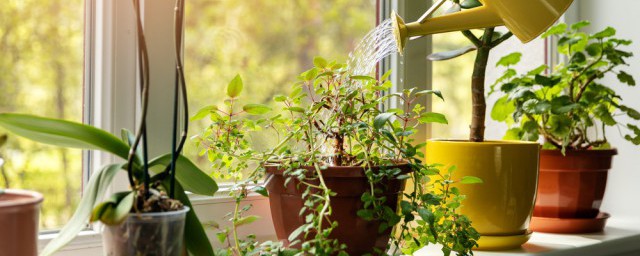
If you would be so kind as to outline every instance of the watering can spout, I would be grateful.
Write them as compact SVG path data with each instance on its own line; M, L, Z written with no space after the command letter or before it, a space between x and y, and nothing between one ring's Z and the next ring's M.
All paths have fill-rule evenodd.
M417 36L422 36L455 31L492 27L506 25L509 30L524 43L528 42L532 40L542 33L556 21L568 8L574 0L480 0L483 6L437 17L430 18L426 18L433 10L429 10L427 14L423 15L424 19L415 22L407 23L398 15L392 12L393 33L400 53L402 53L407 40Z

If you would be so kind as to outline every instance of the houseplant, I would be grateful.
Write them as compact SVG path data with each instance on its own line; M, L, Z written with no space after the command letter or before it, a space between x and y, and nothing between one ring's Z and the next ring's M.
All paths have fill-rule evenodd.
M513 127L508 130L505 139L536 141L542 136L544 143L540 163L540 181L534 213L533 228L541 231L570 232L597 231L603 227L606 214L599 215L599 208L604 194L608 170L616 150L609 145L605 131L607 126L616 126L627 133L624 138L636 145L640 145L640 129L632 123L621 124L619 118L623 116L635 120L640 120L640 112L622 104L622 96L617 94L612 88L598 81L607 75L614 74L621 83L634 87L635 81L631 75L621 70L633 54L624 50L624 46L630 45L632 41L616 38L614 29L609 27L592 35L579 31L590 24L586 20L572 25L558 24L547 31L542 37L556 37L558 41L558 53L566 58L566 62L558 64L547 74L550 68L544 65L519 76L511 66L519 62L519 53L513 53L504 57L498 64L507 68L505 74L493 85L506 94L498 100L492 111L492 117ZM592 225L572 226L555 225L550 227L545 224L559 218L567 223L574 219L592 219Z
M289 95L276 95L273 100L283 106L282 113L268 118L252 118L244 115L262 115L271 110L266 105L250 104L239 107L239 96L244 84L238 75L227 87L227 99L224 107L206 106L193 119L208 117L213 123L195 139L211 162L216 176L232 179L234 186L230 194L236 198L237 208L231 215L232 227L220 231L219 238L229 243L225 253L239 255L263 252L274 253L282 250L282 245L295 248L298 255L309 254L318 255L384 253L391 243L396 252L411 253L431 243L441 244L446 255L454 251L462 255L470 255L478 235L467 218L457 212L463 197L454 183L480 183L480 179L473 177L454 178L454 168L440 171L439 166L425 164L420 160L424 143L415 145L411 136L419 125L427 123L446 123L446 118L440 114L425 111L424 107L415 103L416 98L432 95L442 97L438 91L416 91L412 89L388 95L382 94L392 86L386 74L379 80L366 76L352 76L342 64L327 61L319 57L314 59L315 67L302 73ZM245 216L247 209L239 209L239 204L251 190L270 197L271 211L278 238L284 243L268 242L258 247L251 237L239 239L235 228L255 220L257 216ZM278 140L277 144L262 152L252 148L251 132L271 132ZM381 111L378 106L388 101L397 99L402 103L401 108ZM402 195L406 180L413 180L413 191ZM257 185L264 177L266 181L264 187ZM427 183L430 178L435 182Z
M460 188L460 192L468 196L460 212L468 216L482 237L479 241L479 249L489 250L496 249L507 249L519 246L527 241L530 235L528 228L534 203L537 181L539 149L538 144L527 142L490 141L484 139L486 105L485 92L485 74L491 51L512 36L511 32L503 33L497 32L493 26L481 30L482 34L478 36L469 30L460 31L472 44L462 49L432 54L428 58L433 61L441 61L451 59L470 52L476 52L471 82L472 116L468 140L452 140L432 139L427 144L426 162L457 166L460 175L478 176L486 183L480 189ZM476 8L483 8L481 1L471 0L460 1L453 0L451 8L446 13L466 12ZM553 17L545 17L552 25ZM502 6L499 2L492 4ZM529 24L518 24L525 27Z
M217 189L216 183L190 161L179 154L186 139L187 122L183 125L182 137L177 139L178 121L179 93L182 97L184 115L188 115L186 104L186 87L183 79L180 53L182 38L182 15L184 8L184 1L176 1L175 40L178 81L175 85L176 89L173 118L174 134L172 152L150 160L147 151L147 137L146 116L149 98L149 65L144 34L140 17L139 1L134 0L133 5L137 20L138 59L142 108L139 125L136 134L123 130L121 140L109 133L91 126L67 121L20 114L4 113L0 114L0 125L16 134L40 142L60 146L87 149L99 149L127 160L127 162L108 165L92 174L75 213L56 238L51 241L43 251L41 255L50 255L70 241L86 226L88 220L94 221L98 220L107 225L103 239L105 246L105 253L111 255L182 255L184 241L186 249L191 255L212 255L213 251L202 226L193 210L185 190L198 194L213 195ZM116 192L104 202L98 203L119 170L126 170L131 191ZM173 236L166 236L169 232Z
M3 168L4 162L5 161L0 153L0 170L5 181L2 188L0 188L0 226L4 228L0 233L0 252L9 255L37 255L37 242L39 219L40 207L43 197L40 193L24 190L9 189L7 178ZM9 137L5 133L0 136L0 150L4 145Z

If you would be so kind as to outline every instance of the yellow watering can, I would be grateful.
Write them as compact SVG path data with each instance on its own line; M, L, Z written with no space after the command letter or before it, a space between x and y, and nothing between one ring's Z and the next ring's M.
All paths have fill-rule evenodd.
M531 41L552 25L567 9L574 0L480 0L483 6L459 12L432 18L428 18L432 12L446 1L441 0L425 13L418 21L406 24L401 17L392 12L393 29L399 52L402 52L408 38L447 32L490 27L506 25L509 30L524 43Z

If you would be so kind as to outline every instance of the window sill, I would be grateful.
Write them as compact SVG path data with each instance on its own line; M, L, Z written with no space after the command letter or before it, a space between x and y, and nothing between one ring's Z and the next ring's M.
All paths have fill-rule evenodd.
M628 255L640 255L640 221L637 217L633 218L619 218L610 218L604 231L599 233L583 234L569 234L565 235L545 233L534 233L529 241L519 249L504 251L487 252L479 251L473 253L477 256L492 256L511 255L534 256L556 256L589 255L615 255L619 256ZM418 256L427 255L441 255L442 253L439 246L429 246L414 254Z

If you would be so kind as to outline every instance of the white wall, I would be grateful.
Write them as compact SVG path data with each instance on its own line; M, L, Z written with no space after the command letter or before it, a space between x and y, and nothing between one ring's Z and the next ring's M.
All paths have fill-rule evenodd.
M610 213L615 217L629 217L640 219L640 201L638 197L640 193L640 148L624 140L615 128L607 130L608 138L613 146L618 147L618 154L614 159L613 167L609 175L608 182L602 209ZM577 0L577 18L581 20L585 19L593 22L588 31L593 32L609 26L614 27L617 31L617 36L621 38L630 39L634 42L628 49L634 52L635 56L629 60L630 67L626 68L627 72L635 76L636 80L640 82L640 1L634 0ZM614 76L604 78L601 82L615 89L623 98L624 104L640 110L640 86L630 87L620 84ZM619 119L624 122L629 120Z

